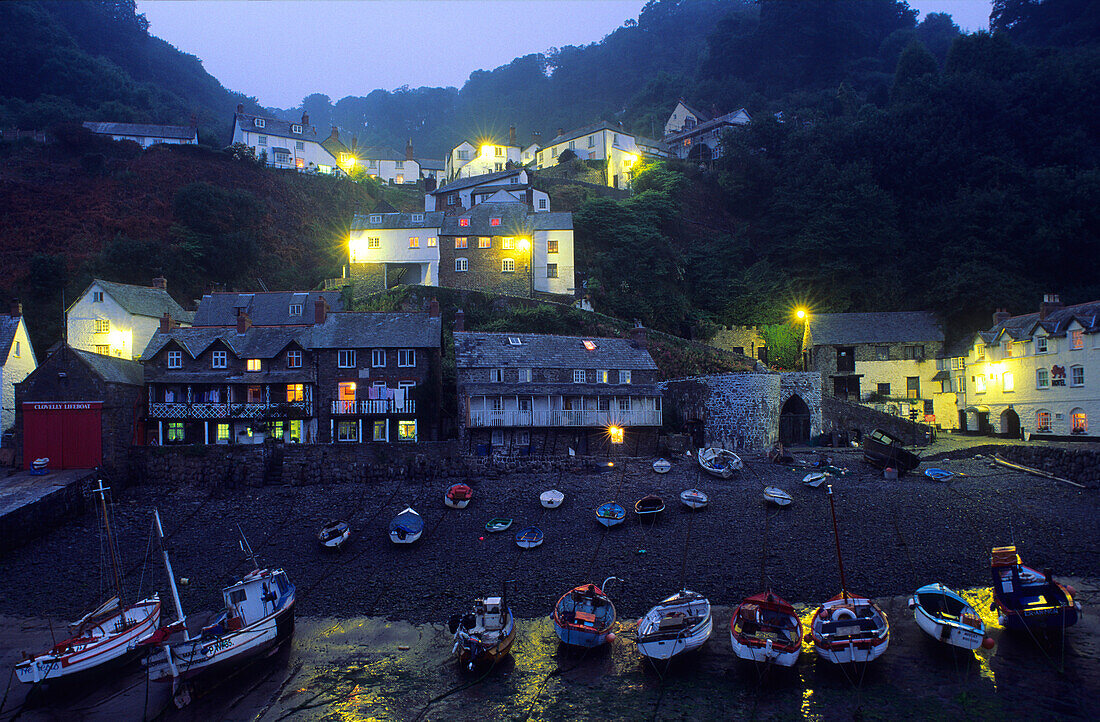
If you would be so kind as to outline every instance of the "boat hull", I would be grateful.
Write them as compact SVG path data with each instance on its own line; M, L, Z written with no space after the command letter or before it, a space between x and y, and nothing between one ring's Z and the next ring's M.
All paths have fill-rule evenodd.
M964 599L954 592L937 583L920 588L909 601L909 606L913 611L915 620L920 628L934 639L948 645L971 650L979 648L985 640L985 627L976 612ZM937 614L937 607L946 612Z
M668 473L671 468L671 463L665 459L659 459L653 463L652 468L656 473L663 474Z
M625 519L625 515L621 517L611 517L597 516L598 522L604 526L609 528L621 524Z
M465 509L469 505L470 501L469 499L458 500L452 499L445 495L444 502L447 507L455 509Z
M549 491L540 495L540 503L544 508L551 509L561 506L564 500L564 495L559 492Z
M792 666L799 657L802 645L802 628L801 623L791 604L769 591L746 598L735 610L730 621L730 640L734 652L740 659L765 664L777 664L781 666Z
M1077 623L1079 615L1079 606L1073 601L1073 592L1066 586L1050 578L1044 573L1022 564L1014 546L993 549L994 563L991 569L993 585L994 606L999 611L1001 624L1009 630L1030 630L1036 628L1063 629Z
M644 657L666 661L676 655L698 649L709 639L713 629L713 619L709 601L700 594L687 590L682 590L652 608L637 622L637 643L639 651Z
M788 493L783 490L771 487L764 490L764 497L767 502L777 506L786 506L792 503L792 498Z
M886 614L867 598L849 594L845 596L838 595L821 606L815 613L809 624L816 654L824 660L837 664L870 662L882 655L889 646L889 623ZM870 612L871 616L863 616L864 612Z
M914 618L920 628L934 639L949 645L965 649L974 650L978 649L983 643L985 636L976 630L968 628L963 628L949 623L931 614L920 606L914 606Z
M555 621L554 626L555 632L562 643L569 645L587 648L591 648L599 646L607 642L610 629L602 630L581 630L571 627L566 627L562 626Z
M763 664L775 664L786 667L794 666L800 655L800 648L792 651L783 651L776 648L771 640L767 641L764 646L756 646L743 642L731 631L730 636L732 649L737 657L747 661Z
M690 509L695 510L705 508L709 502L708 496L697 490L693 489L682 492L680 496L681 502Z
M659 660L666 660L676 655L700 648L709 638L713 630L713 619L709 616L705 622L692 630L689 634L673 639L655 639L647 640L641 637L637 641L639 652L646 657Z

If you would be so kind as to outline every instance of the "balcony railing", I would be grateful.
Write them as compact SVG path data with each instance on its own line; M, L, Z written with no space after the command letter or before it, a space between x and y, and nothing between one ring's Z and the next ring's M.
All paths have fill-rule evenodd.
M396 403L394 399L384 399L382 400L335 400L331 402L331 414L336 415L367 415L390 414L415 414L415 401L407 399L401 404Z
M313 403L308 401L290 402L248 403L233 402L229 403L219 402L149 402L149 417L154 419L177 418L205 419L242 418L293 418L313 416Z
M610 411L582 410L526 411L514 410L500 411L470 411L470 427L604 427L613 425L626 426L660 426L662 422L662 412L658 410Z

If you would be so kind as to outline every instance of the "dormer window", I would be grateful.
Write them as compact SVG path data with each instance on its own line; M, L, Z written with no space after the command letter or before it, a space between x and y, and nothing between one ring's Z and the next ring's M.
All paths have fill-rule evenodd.
M460 227L469 227L470 223L470 222L469 218L461 218L460 217L459 222Z
M594 341L588 340L583 340L583 344L586 350L593 351L597 349L597 345Z
M490 225L493 226L499 226L501 222L501 218L497 217L492 217L494 218L490 218Z
M1046 336L1040 336L1035 338L1035 348L1037 354L1044 354L1048 352L1048 341Z
M251 372L257 372L261 371L261 359L246 359L246 371Z
M255 117L254 122L255 127L262 128L266 127L265 126L265 120L261 118L256 118Z
M301 316L303 312L303 304L291 304L289 307L289 316Z
M369 222L372 223L381 223L382 219L381 215L370 215L369 218Z
M296 124L292 124L291 128L291 132L297 134L301 134L303 131L302 125Z
M522 346L522 341L520 337L509 337L509 344L512 346Z
M172 350L167 352L167 367L170 369L177 369L182 368L182 352L177 350Z
M424 222L424 213L412 213L412 222Z

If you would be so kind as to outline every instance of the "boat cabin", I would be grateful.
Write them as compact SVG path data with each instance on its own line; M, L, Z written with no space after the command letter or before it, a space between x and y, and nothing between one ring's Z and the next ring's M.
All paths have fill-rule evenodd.
M208 631L233 631L253 624L283 607L294 588L290 583L285 572L281 569L273 571L265 569L258 569L251 572L241 580L223 589L223 596L226 606L223 614L213 626L203 630L205 635ZM222 626L223 630L211 629Z
M574 589L562 599L558 610L563 620L570 623L603 629L614 621L614 609L609 599L592 584L586 587Z
M475 610L476 622L472 632L499 630L504 626L502 597L487 597L489 598L475 600Z

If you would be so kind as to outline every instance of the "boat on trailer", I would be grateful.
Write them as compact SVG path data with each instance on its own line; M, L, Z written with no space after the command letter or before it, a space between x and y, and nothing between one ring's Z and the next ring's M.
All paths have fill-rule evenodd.
M712 632L713 622L709 600L699 593L684 589L664 600L652 608L637 622L637 643L639 651L643 656L653 659L666 660L678 654L698 649L706 642Z
M949 645L966 649L974 650L982 646L993 647L993 639L986 637L986 627L976 610L957 593L941 584L935 583L920 587L908 601L908 607L913 611L915 620L920 628L934 639Z
M412 507L407 507L392 520L389 530L389 535L392 542L396 544L410 544L418 540L422 534L424 526L423 518Z
M728 479L732 477L734 472L743 469L743 461L733 452L725 449L715 448L703 448L698 451L697 458L700 467L708 473L719 478Z
M1077 590L1056 581L1048 570L1042 572L1023 565L1015 546L994 547L991 557L991 571L993 586L993 608L999 612L1001 624L1007 629L1026 630L1032 628L1063 629L1076 623L1080 613L1080 603L1073 601Z
M455 615L451 618L449 626L455 640L452 652L470 671L480 664L494 664L504 658L509 652L516 636L515 618L507 603L507 584L501 597L494 596L474 600L473 610L464 615Z
M596 510L596 514L598 522L607 528L620 524L625 520L626 514L625 508L615 502L610 502L602 505Z
M605 591L611 580L620 581L615 577L608 577L599 588L593 584L580 585L565 593L556 603L551 617L555 632L562 642L569 645L589 648L598 646L613 640L615 636L613 630L617 615L614 605Z
M448 488L444 496L444 502L446 506L456 509L463 509L468 506L472 498L473 493L472 489L469 485L462 483L452 485Z
M775 664L786 667L794 666L799 657L803 640L801 622L792 605L771 590L745 598L734 611L730 624L730 640L734 652L740 659L765 664Z
M693 488L681 492L680 497L682 503L690 509L695 510L705 508L709 502L709 497L702 491Z

